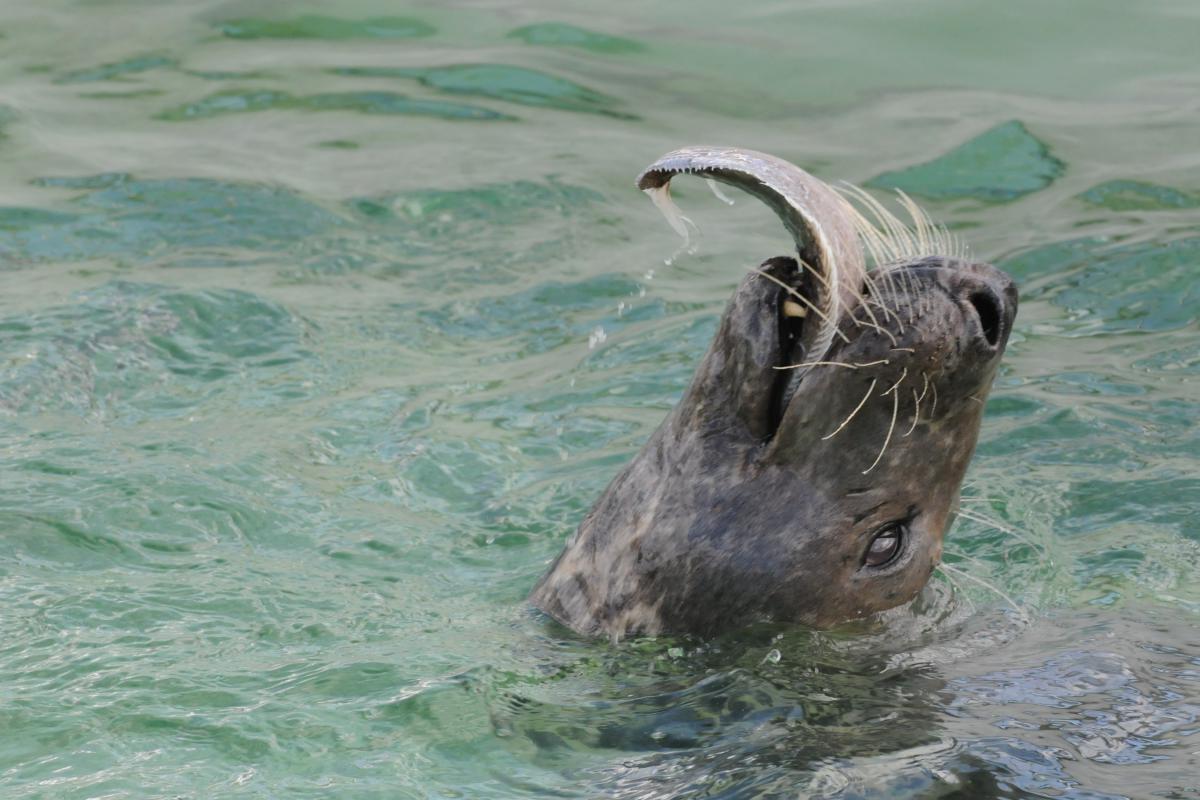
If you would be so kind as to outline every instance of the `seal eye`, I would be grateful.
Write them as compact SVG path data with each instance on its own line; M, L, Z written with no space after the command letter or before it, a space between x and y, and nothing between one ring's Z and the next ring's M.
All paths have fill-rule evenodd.
M901 525L894 524L886 527L877 534L869 546L864 559L864 565L872 567L882 567L894 560L901 548L903 531Z

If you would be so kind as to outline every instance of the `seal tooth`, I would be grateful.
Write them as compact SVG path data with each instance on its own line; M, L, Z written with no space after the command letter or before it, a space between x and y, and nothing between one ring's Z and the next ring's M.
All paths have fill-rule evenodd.
M809 312L806 308L792 300L785 300L782 305L782 309L784 316L794 318L805 318Z

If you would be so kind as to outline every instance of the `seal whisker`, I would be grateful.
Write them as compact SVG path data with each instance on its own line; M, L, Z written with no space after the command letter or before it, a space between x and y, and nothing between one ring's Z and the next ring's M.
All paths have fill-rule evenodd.
M877 265L889 271L902 262L930 255L955 256L963 251L962 243L943 226L934 223L925 211L902 190L897 190L897 197L912 222L908 225L865 190L843 181L836 189L845 197L850 197L862 204L874 219L868 219L866 214L859 212L853 221L862 239L872 238L876 239L876 250L882 250L883 260L876 259Z
M921 292L917 291L912 271L907 270L903 270L908 291L908 297L911 298L915 296L918 297L917 307L915 315L911 319L913 324L933 307L925 305L925 298ZM912 308L910 300L909 308Z
M1040 545L1013 528L977 512L969 511L959 508L957 512L961 517L992 528L1015 538L1039 552L1045 554L1046 550L1045 545Z
M894 340L890 333L882 328L871 310L865 297L852 285L847 284L844 288L855 298L870 318L871 323L866 323L852 314L851 319L859 328L866 324L882 332ZM811 272L827 291L832 291L828 278L803 259L799 257L797 260L801 267ZM864 271L864 284L871 285L871 279Z
M963 600L970 608L970 612L973 616L978 613L978 609L962 587L949 572L940 572L957 591ZM940 571L943 565L939 563L936 568Z
M994 592L1006 601L1020 617L1022 621L1026 623L1030 622L1030 618L1027 612L1006 593L986 580L977 577L965 571L943 562L939 564L939 568L947 570L967 579L975 582Z
M917 240L917 247L920 252L929 253L933 249L932 245L937 239L933 224L927 215L903 190L897 189L897 193L903 206L914 223L913 227Z
M863 281L864 288L873 293L877 290L877 285L871 272L873 272L869 270L864 272Z
M883 396L895 392L896 390L905 379L909 370L905 366L900 377L887 391L883 392Z
M877 293L881 303L889 305L893 310L898 307L898 291L894 277L891 272L877 266L867 274L880 277L882 291ZM876 264L885 263L881 260L886 258L886 254L882 253L872 256L876 259Z
M857 414L866 403L878 382L878 379L872 379L872 382L863 398L846 419L832 432L822 437L822 441L830 439L842 430Z
M873 297L877 297L882 301L882 294L880 290L880 285L875 279L875 273L879 273L878 269L873 270L865 270L863 274L863 283L864 287ZM878 246L871 238L866 238L861 240L872 260L878 263L877 259L879 256Z
M844 195L849 195L862 204L873 216L874 220L869 219L850 204L853 211L852 218L856 229L861 237L873 235L877 238L884 256L884 261L877 261L877 265L881 266L903 260L906 255L914 252L914 244L905 226L875 198L861 188L842 181L836 188ZM885 230L881 234L879 230L881 226Z
M833 290L827 277L802 258L797 258L797 261L803 269L808 270L821 284L828 292L832 292ZM878 327L878 321L867 306L866 300L860 292L850 284L842 288L846 288L857 301L863 306L873 323ZM851 320L861 328L863 323L854 316L851 316ZM870 279L864 271L864 281L869 283Z
M778 370L783 370L812 367L815 366L838 366L852 369L856 369L873 366L889 364L888 360L884 359L870 362L858 363L852 363L832 361L814 361L791 365L777 366L772 368Z
M870 306L874 306L882 311L885 317L890 317L895 320L899 328L899 333L904 334L903 322L893 309L888 306L883 295L878 286L868 278L866 284L869 294L866 296L860 296L864 309L874 322L878 324L878 320L870 310Z
M754 272L785 289L789 294L799 300L818 315L823 321L830 325L836 324L829 319L828 315L807 298L783 281L771 275L765 271L756 267L750 269ZM849 339L841 331L834 327L832 332L841 338L844 342L849 343Z
M883 265L891 259L891 248L887 236L868 220L847 199L846 206L851 217L856 231L863 243L876 267ZM862 192L848 183L841 187L836 187L843 195L852 194L854 190Z
M919 421L920 399L915 389L912 389L912 393L914 397L914 411L913 420L911 426L903 435L903 437L909 436L914 430Z
M923 244L925 254L937 254L949 257L959 257L962 249L962 241L957 237L952 235L945 225L934 223L927 213L902 190L897 189L897 194L913 222L918 236L918 242Z
M908 223L884 206L882 202L861 188L847 182L841 182L836 188L847 208L848 215L861 243L874 265L874 270L867 270L867 280L871 283L873 293L882 297L876 290L880 282L888 289L890 309L881 303L885 313L893 313L903 335L905 324L893 310L899 308L900 289L908 299L909 324L913 324L918 317L931 312L933 300L914 289L913 278L909 271L900 269L902 265L934 254L949 258L964 252L963 244L943 226L934 223L926 212L905 192L897 190L897 198L909 219ZM917 300L915 308L910 301L914 296Z
M897 287L896 272L889 269L886 273L889 284L892 288L892 300L895 317L900 327L900 333L904 334L904 322L899 313L900 305L899 298L902 288L907 291L908 286L902 287ZM912 324L911 303L908 307L909 311L909 323ZM907 279L907 273L901 273L901 283Z
M875 461L861 474L865 475L872 471L880 462L890 442L898 414L899 401L898 400L898 393L893 393L893 410L890 424L885 439L884 443ZM893 390L900 384L899 380L889 391ZM902 375L901 380L904 380Z
M876 291L867 302L883 311L885 315L889 316L895 320L900 328L899 332L902 334L904 333L902 321L892 308L889 308L882 299L876 300L875 297L880 296Z
M888 338L889 338L894 345L899 344L893 334L885 328L876 323L867 322L863 320L858 320L857 318L853 318L856 323L861 327L865 325L866 327L874 329Z
M896 320L900 333L904 334L904 323L896 312L898 305L898 293L894 277L891 273L876 269L875 272L879 274L882 281L883 291L877 293L879 300L878 306Z
M826 289L830 288L828 278L818 270L801 258L796 258L797 262L805 269L809 270L814 276Z
M900 333L904 333L904 320L900 319L899 315L895 313L895 309L888 305L887 298L881 290L876 290L870 295L869 303L882 311L885 317L889 317L894 319ZM886 292L892 291L892 286L888 280Z
M896 304L896 292L894 284L886 270L882 271L878 268L891 261L895 255L896 248L887 234L881 231L873 224L846 199L845 206L861 242L876 266L876 270L886 281L889 292L892 296L892 304ZM849 183L839 188L843 195L851 194L865 197L864 203L870 203L874 199ZM865 278L871 287L873 294L883 297L874 281L870 271L865 271ZM903 333L903 326L901 322L901 333Z
M871 321L871 325L877 329L881 329L879 326L879 321L870 309L870 305L864 295L852 286L848 286L847 288L863 309ZM853 314L850 318L861 327L862 324L866 324L861 321Z

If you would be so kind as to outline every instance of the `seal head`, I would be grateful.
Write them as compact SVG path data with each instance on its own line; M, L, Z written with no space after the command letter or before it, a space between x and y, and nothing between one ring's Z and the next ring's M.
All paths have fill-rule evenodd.
M663 189L675 173L694 172L751 190L779 212L797 240L798 258L775 257L743 278L685 395L639 453L614 479L531 594L533 604L580 633L613 637L670 632L708 634L763 618L825 627L897 606L915 598L936 567L980 427L983 406L1017 313L1014 283L997 268L954 255L915 252L948 241L944 235L921 234L922 216L908 244L867 231L861 214L823 183L785 162L745 151L689 147L684 158L670 153L641 176L642 188ZM876 262L868 271L860 241Z

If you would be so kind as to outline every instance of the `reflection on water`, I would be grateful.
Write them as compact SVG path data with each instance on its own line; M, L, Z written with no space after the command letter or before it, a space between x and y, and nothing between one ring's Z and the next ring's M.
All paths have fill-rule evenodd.
M1013 120L991 129L930 162L881 175L871 180L868 185L883 189L898 189L918 196L939 199L969 197L1000 202L1013 200L1023 195L1043 189L1063 173L1064 164L1052 155L1044 144L1032 136L1021 122Z
M1145 211L1200 208L1200 193L1188 192L1140 181L1118 179L1107 181L1080 194L1080 198L1089 204L1115 211Z
M100 81L109 81L126 76L161 68L176 67L177 61L162 55L144 55L123 60L119 62L106 64L91 68L69 72L57 79L58 83L84 83Z
M233 39L309 39L330 40L353 39L405 39L429 36L436 32L433 27L420 19L394 16L382 16L359 19L348 19L321 15L305 14L296 17L279 19L257 18L231 19L220 23L216 26L222 34Z
M327 111L353 111L378 114L407 114L424 115L447 119L499 120L512 118L486 108L434 100L416 100L391 92L339 92L298 97L282 92L269 90L247 91L230 90L211 94L194 103L162 112L160 119L175 121L202 119L229 113L276 110Z
M477 96L527 105L570 111L582 111L629 119L635 118L612 107L617 104L612 98L559 77L524 68L505 65L481 64L459 64L433 68L348 67L335 70L336 74L358 77L393 78L409 78L418 80L422 85L447 93Z
M1189 159L1199 121L1188 12L1173 4L1017 3L965 13L949 2L900 11L888 4L521 5L352 3L318 14L294 4L102 5L64 1L11 15L0 122L6 156L0 190L0 659L0 786L3 797L949 797L1184 798L1200 792L1200 610L1198 312L1200 174ZM663 264L677 243L630 181L666 149L692 142L735 143L781 154L821 174L907 191L1020 282L1023 304L939 575L914 604L860 625L819 633L763 624L716 639L581 640L529 609L523 597L592 501L680 395L741 271L789 247L775 219L749 201L726 207L697 182L674 187L701 229L696 252ZM1013 41L1030 42L1028 58L1012 59Z
M630 39L599 32L564 23L551 22L527 25L514 29L508 33L508 37L520 39L527 44L570 47L577 47L591 52L616 54L636 52L643 50L645 45Z

